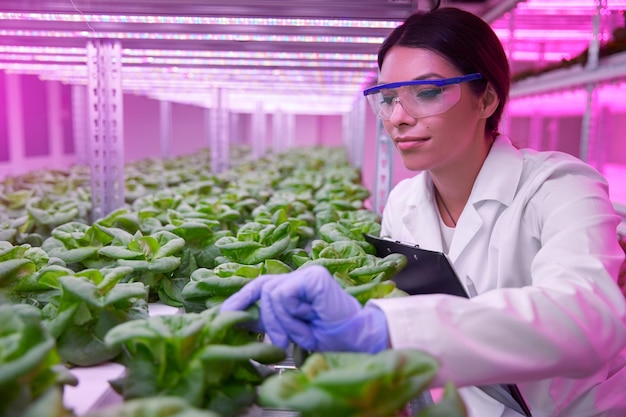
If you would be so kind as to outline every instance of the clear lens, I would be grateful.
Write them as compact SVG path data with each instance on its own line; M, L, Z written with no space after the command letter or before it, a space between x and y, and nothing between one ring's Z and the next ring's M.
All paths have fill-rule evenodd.
M386 89L382 89L377 92L366 96L374 113L383 120L389 120L399 102L406 112L414 118L420 118L434 115L442 113L448 110L458 102L460 98L460 84L454 84L440 86L429 84L422 84L418 85L407 85L396 88Z

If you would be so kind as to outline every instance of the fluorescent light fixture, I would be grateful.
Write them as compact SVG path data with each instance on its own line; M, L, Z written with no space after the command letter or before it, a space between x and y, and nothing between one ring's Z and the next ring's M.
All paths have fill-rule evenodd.
M0 20L70 22L104 23L161 24L192 25L215 25L222 26L226 25L263 26L323 27L344 28L392 29L399 25L402 21L387 21L340 19L276 18L244 17L198 16L163 16L129 15L81 14L43 13L20 12L0 12Z
M234 94L229 92L226 97L227 105L226 110L233 112L257 113L258 109L257 104L262 101L264 112L272 113L278 111L300 114L341 114L348 113L353 109L354 96L334 97L307 95L306 100L293 95L275 94L271 95L263 94ZM190 104L209 108L213 108L213 97L209 95L196 95L182 94L175 92L166 93L160 92L148 92L137 90L136 94L147 96L158 100Z
M369 63L357 61L309 61L265 59L239 59L217 58L186 58L164 57L125 57L121 57L122 65L186 66L230 66L253 67L283 67L306 68L341 68L362 69L376 71L376 62ZM0 53L0 60L24 62L41 62L68 63L87 62L87 56L69 55L37 54L27 54L5 53Z
M560 61L563 59L570 59L571 57L570 53L556 52L547 52L529 51L525 51L513 50L512 54L513 56L513 60L520 61L535 61L539 62L542 61L551 62Z
M592 36L591 29L587 30L561 30L539 29L531 29L515 28L513 31L513 35L514 41L522 40L547 41L570 41L574 40L579 41L585 41L589 42ZM511 32L509 29L495 28L494 31L501 40L501 41L508 42L511 37ZM601 34L602 40L607 40L611 35L604 33L606 34Z
M527 0L516 5L518 10L553 10L565 13L573 9L597 10L597 2L593 0ZM617 10L626 8L626 0L607 0L606 5L608 9L615 9Z
M369 76L361 71L310 70L282 69L256 69L238 68L225 71L220 68L206 68L154 67L122 67L123 75L132 74L139 74L146 78L159 78L165 75L175 77L213 80L243 78L279 78L287 80L302 82L316 80L322 82L333 81L348 82ZM87 67L83 65L71 65L31 63L0 63L1 68L15 72L24 71L36 72L55 71L73 73L86 76L87 72Z
M508 105L508 112L512 115L520 116L527 115L543 115L547 116L566 115L576 115L581 116L585 111L587 103L587 91L583 89L572 89L566 91L530 96L511 100ZM617 84L608 84L598 87L598 108L606 108L612 111L618 111L623 112L626 108L626 100L624 100L626 93L626 83L619 83Z
M242 59L272 59L279 60L283 59L302 60L326 60L349 61L364 61L376 63L377 58L376 54L336 53L298 52L264 52L242 51L221 51L199 50L176 50L144 49L122 48L122 57L165 57L188 58L219 58ZM87 55L86 48L66 47L28 46L0 45L0 52L7 53L41 54L64 55Z
M380 45L385 37L369 36L334 36L312 35L232 34L203 33L141 32L120 31L100 32L86 30L82 31L27 30L10 30L2 29L0 33L1 37L32 37L55 38L84 38L88 39L165 40L190 41L225 41L248 42L274 42L297 43L324 43L373 44Z

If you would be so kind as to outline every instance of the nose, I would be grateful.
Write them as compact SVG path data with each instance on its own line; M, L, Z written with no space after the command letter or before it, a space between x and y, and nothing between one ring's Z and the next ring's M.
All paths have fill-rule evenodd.
M414 122L415 118L407 112L399 97L395 97L393 100L393 105L389 119L390 122L395 125L404 124Z

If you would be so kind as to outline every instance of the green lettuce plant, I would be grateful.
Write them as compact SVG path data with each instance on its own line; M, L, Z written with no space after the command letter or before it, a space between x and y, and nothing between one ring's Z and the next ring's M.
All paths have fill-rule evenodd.
M161 397L139 398L113 405L88 413L83 417L222 417L218 413L207 410L202 410L192 406L184 399L180 397L166 396Z
M285 358L285 352L276 346L260 342L258 334L247 330L239 325L257 318L254 313L241 311L222 313L216 307L199 313L189 313L170 316L155 316L145 320L130 321L113 328L106 336L106 343L112 347L122 347L124 352L123 361L127 369L124 377L112 382L113 387L127 400L135 398L173 396L184 398L192 406L217 412L225 416L234 416L256 402L256 388L264 379L269 369L260 368L261 364L277 363Z
M190 312L199 312L221 303L228 297L236 292L253 279L264 274L278 274L291 272L291 268L279 260L273 259L268 259L256 265L247 265L231 262L221 264L212 269L202 268L198 269L191 274L190 280L183 289L182 294L185 311Z
M124 239L120 239L110 245L98 249L98 255L111 261L115 265L131 268L124 280L131 282L141 282L149 288L150 302L158 299L167 304L176 307L182 307L180 291L188 279L184 279L176 281L173 278L173 272L181 265L181 260L178 255L185 246L185 240L173 233L163 230L145 236L138 232L134 236L127 233Z
M256 222L248 222L239 228L236 236L225 236L216 241L215 244L220 250L222 255L215 260L218 263L234 262L249 265L259 264L267 259L279 259L282 254L289 249L292 242L292 226L288 221L278 225L270 224L264 224Z
M77 381L62 365L55 346L55 341L42 324L40 309L24 304L17 305L5 304L0 306L0 370L0 414L4 417L69 417L73 415L70 411L64 408L62 401L62 389L64 385L76 385Z
M269 376L262 384L259 391L259 402L262 406L298 412L302 417L387 417L402 416L407 403L425 390L435 376L438 368L436 360L423 352L407 349L385 350L375 355L360 353L334 352L311 354L298 370L287 370L280 375ZM448 386L442 402L422 411L419 417L466 417L465 409L458 395L452 386Z
M55 276L49 275L40 279L51 287L58 286L60 291L41 309L46 326L57 341L58 351L65 363L81 366L90 366L110 361L120 354L121 349L108 346L104 343L104 338L109 330L119 324L131 320L142 319L148 317L147 288L141 283L121 283L120 280L133 271L128 267L117 267L98 270L89 269L78 272L74 275Z

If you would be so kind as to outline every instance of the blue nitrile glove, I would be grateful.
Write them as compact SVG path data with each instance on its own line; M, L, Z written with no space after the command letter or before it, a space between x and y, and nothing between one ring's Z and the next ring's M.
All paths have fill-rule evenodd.
M260 318L262 329L274 344L286 349L290 341L309 351L346 351L376 353L388 348L388 333L386 319L383 312L375 306L368 305L364 307L341 287L324 267L315 265L303 268L287 274L259 276L222 303L221 311L243 310L260 299Z

